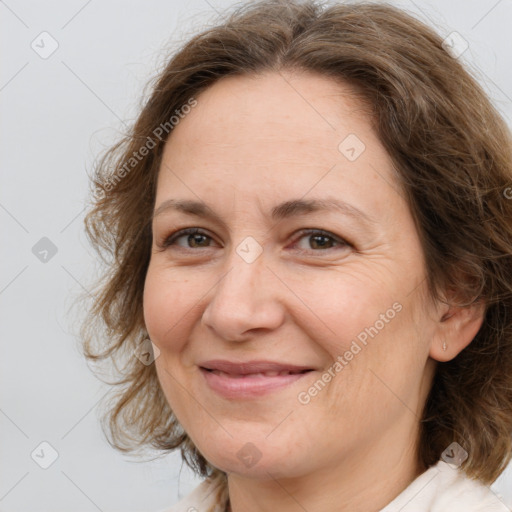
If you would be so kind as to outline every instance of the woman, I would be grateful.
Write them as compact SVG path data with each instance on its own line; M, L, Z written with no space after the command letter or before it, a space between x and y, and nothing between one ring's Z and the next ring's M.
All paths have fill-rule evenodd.
M86 220L88 234L109 265L84 329L85 355L94 361L111 357L124 365L116 404L106 414L113 445L125 452L148 445L166 452L180 447L184 460L206 480L171 511L317 511L504 511L508 509L488 487L503 471L511 457L512 407L512 204L507 194L512 182L511 133L477 83L432 30L400 10L383 4L333 5L274 1L246 4L225 21L190 40L166 65L130 134L104 156L95 173L96 201Z

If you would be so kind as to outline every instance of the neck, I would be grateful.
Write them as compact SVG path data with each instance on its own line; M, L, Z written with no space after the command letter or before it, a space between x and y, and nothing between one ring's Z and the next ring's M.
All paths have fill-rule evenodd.
M289 478L270 478L272 471L268 470L269 479L252 479L232 472L228 477L228 486L230 501L230 512L274 512L278 504L280 512L319 512L327 510L335 512L377 512L389 503L426 469L416 462L416 435L414 441L404 445L403 436L401 442L383 435L373 447L367 446L363 451L357 450L343 458L342 462L316 469L299 477Z

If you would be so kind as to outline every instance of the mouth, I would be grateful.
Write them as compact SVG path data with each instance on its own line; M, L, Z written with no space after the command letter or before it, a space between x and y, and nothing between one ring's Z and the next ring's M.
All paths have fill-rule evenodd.
M242 363L216 360L202 363L199 367L204 378L209 388L225 398L234 399L256 398L280 390L296 382L311 372L316 371L312 368L284 363L261 361L252 361Z

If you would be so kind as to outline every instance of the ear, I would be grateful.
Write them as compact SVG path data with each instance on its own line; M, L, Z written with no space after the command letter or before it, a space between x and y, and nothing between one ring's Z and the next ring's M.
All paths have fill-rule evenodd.
M469 345L481 328L485 315L486 310L484 301L478 301L470 306L464 307L448 305L441 309L437 323L435 336L433 336L429 353L430 357L441 362L445 362L453 359L465 348Z

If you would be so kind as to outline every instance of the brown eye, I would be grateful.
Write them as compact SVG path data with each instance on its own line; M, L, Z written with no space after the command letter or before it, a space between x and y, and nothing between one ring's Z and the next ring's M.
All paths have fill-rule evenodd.
M188 228L179 231L166 238L162 245L162 246L166 248L170 246L177 245L186 249L203 248L210 247L209 242L213 239L198 228ZM177 240L184 238L186 245L176 244Z
M338 247L342 248L350 246L349 243L331 233L322 230L314 229L307 230L303 230L297 240L306 239L308 247L299 248L300 251L316 251L314 252L324 251Z
M299 247L299 252L326 252L331 249L344 248L351 246L348 242L333 234L323 230L315 229L307 229L301 231L299 236L293 244L297 245L299 241L303 239L307 241L307 247ZM167 237L161 245L162 249L174 246L187 250L206 248L212 247L211 243L214 239L199 228L187 228L178 231ZM178 243L179 240L184 240L184 242Z

